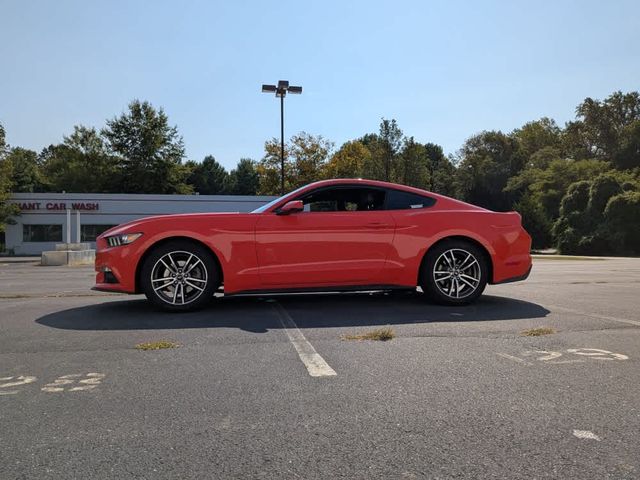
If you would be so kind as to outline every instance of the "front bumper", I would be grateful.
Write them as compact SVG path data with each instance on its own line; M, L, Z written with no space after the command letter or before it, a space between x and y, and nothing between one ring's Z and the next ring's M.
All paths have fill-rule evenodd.
M95 286L91 289L99 291L127 293L136 293L136 275L137 257L130 246L108 247L103 239L98 239L95 264L96 277Z

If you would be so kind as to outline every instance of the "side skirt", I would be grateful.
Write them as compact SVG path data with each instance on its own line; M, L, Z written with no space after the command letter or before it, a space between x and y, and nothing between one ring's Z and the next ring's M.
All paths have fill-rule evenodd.
M358 286L328 286L318 287L296 288L272 289L265 289L240 291L228 294L225 293L225 296L253 296L291 294L322 293L366 292L377 291L414 291L416 287L403 286L399 285L360 285Z

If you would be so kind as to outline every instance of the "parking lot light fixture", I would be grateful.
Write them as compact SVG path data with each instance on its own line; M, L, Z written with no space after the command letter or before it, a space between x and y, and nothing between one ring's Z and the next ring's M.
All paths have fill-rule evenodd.
M284 195L285 191L284 147L284 99L287 93L294 94L302 94L302 86L290 86L289 81L283 80L279 80L277 85L265 84L262 85L262 93L275 93L276 98L280 98L281 125L281 194Z

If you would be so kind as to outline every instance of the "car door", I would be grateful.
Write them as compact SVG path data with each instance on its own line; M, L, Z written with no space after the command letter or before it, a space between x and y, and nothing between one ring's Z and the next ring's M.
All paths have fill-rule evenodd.
M385 262L393 241L394 231L393 217L384 209L386 189L347 185L321 188L305 194L298 198L304 202L304 211L283 215L274 212L262 214L256 225L256 251L262 285L284 288L319 286L361 285L384 283L383 278Z

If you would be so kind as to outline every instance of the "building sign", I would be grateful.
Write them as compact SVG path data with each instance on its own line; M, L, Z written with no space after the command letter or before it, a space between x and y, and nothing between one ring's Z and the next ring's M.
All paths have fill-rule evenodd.
M44 210L49 211L64 211L68 209L79 211L99 211L99 203L95 202L23 202L19 202L18 205L21 211L40 211Z

